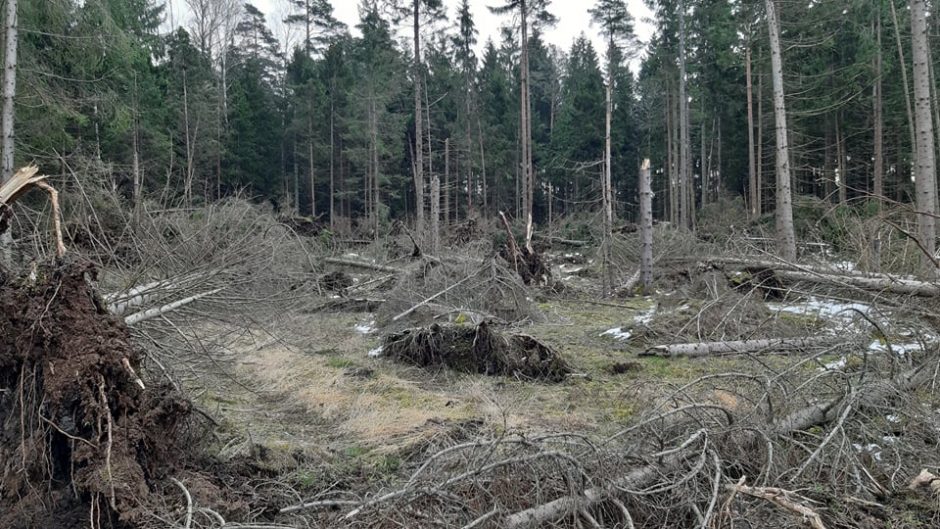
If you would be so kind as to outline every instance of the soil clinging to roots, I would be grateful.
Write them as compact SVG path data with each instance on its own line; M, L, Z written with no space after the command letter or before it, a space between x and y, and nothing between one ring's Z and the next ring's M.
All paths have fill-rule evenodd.
M490 375L517 376L555 382L562 381L571 371L566 362L548 346L529 336L520 334L504 334L493 329L486 321L476 326L452 325L434 325L424 328L409 329L402 332L389 335L384 341L383 354L397 361L422 366L444 366L457 371Z
M0 284L0 527L87 527L135 527L148 513L155 489L178 467L185 451L181 449L192 405L180 395L161 388L144 388L134 370L141 360L122 321L109 315L92 288L95 272L90 266L72 264L59 267L41 267L33 276Z

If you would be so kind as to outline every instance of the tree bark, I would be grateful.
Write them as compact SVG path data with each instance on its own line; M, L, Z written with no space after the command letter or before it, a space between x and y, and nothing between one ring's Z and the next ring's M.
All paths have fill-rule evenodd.
M884 174L883 131L884 125L882 91L882 73L883 68L881 34L881 11L876 14L875 26L876 42L876 51L874 61L873 107L874 132L873 144L873 194L878 202L880 210L881 199L884 195Z
M907 64L904 57L902 41L901 42L900 28L896 8L893 1L888 2L891 10L895 36L899 59L899 63L902 76L903 88L905 99L912 153L912 158L911 163L916 166L917 149L916 145L917 139L914 114L912 109L910 84L909 84L907 72Z
M769 353L787 351L812 349L817 347L833 345L844 341L844 337L836 337L824 336L822 337L786 338L690 343L654 346L645 351L642 355L649 356L674 357L698 357L732 355L765 352Z
M416 202L416 230L419 237L425 236L424 190L424 174L422 118L423 120L422 101L420 39L420 0L414 0L413 10L414 56L413 74L414 80L415 104L415 156L414 179Z
M776 222L778 253L782 258L792 261L796 260L796 245L792 213L791 183L785 93L780 39L779 23L776 12L775 0L765 0L769 29L771 51L776 135Z
M522 147L522 157L524 188L523 214L525 215L526 227L526 233L525 244L528 251L534 253L532 246L533 225L534 177L533 171L532 152L531 111L529 89L529 53L528 30L528 6L526 0L520 0L521 34L521 71L520 76Z
M611 37L608 50L608 80L606 90L605 135L605 154L604 171L602 177L603 227L604 289L605 295L609 295L612 284L611 256L612 232L612 141L611 135L613 104L612 100L613 94L614 73L613 54L614 43Z
M757 118L756 159L755 210L758 217L763 215L763 76L758 73L757 102ZM761 55L759 52L758 64L761 63Z
M680 198L679 223L684 230L691 227L690 191L691 186L689 180L690 169L689 164L690 151L689 132L689 124L686 77L686 41L685 18L685 0L679 0L679 50L678 54L679 70L679 116L679 186Z
M916 136L916 165L915 182L918 210L927 213L918 215L918 229L922 247L929 255L922 255L923 270L932 274L936 269L934 260L936 232L934 213L937 209L934 138L930 96L929 55L925 0L910 0L910 7L912 23L912 48L915 106Z
M438 173L432 173L431 178L431 252L435 255L439 254L440 248L440 215L441 217L440 207L441 197L440 178ZM445 138L445 172L447 172L447 167L449 164L449 146L450 138Z
M652 203L651 175L650 160L644 159L640 172L639 191L640 206L641 254L640 279L644 295L649 294L652 288L653 272L653 247L652 234L653 226Z

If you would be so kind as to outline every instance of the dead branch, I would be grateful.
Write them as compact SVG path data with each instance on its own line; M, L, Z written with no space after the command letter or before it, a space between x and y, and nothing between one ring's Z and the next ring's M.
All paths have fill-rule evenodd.
M729 490L752 496L758 498L767 500L785 509L803 516L803 519L808 521L813 529L826 529L819 514L809 507L793 499L794 497L801 500L806 499L792 492L778 488L770 487L752 487L741 484L728 486Z

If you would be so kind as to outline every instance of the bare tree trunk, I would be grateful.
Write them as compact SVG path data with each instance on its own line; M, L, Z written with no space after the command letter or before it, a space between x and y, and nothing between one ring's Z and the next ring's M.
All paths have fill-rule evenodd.
M912 164L916 166L917 162L916 158L918 150L916 145L917 139L917 134L915 130L915 121L911 99L911 92L907 72L907 64L904 58L903 47L900 34L900 28L898 20L896 8L893 1L888 2L891 9L895 35L903 84L903 90L905 95L905 99L912 153Z
M17 0L7 0L4 55L3 62L3 143L0 147L3 159L0 171L0 186L13 176L14 143L13 139L14 131L13 123L14 117L14 105L16 97L16 58L19 21L17 17Z
M371 102L372 110L371 135L373 164L374 171L373 176L373 227L375 240L378 240L379 234L380 200L380 172L378 148L378 132L377 115L375 97L373 97Z
M775 123L776 133L776 221L778 252L782 258L792 261L796 260L796 245L792 213L789 149L785 100L785 89L783 81L783 69L779 33L779 27L774 0L765 0L769 28L774 92Z
M686 78L686 56L685 4L684 0L680 0L679 5L679 102L679 127L680 131L679 146L679 176L680 200L679 221L682 228L687 229L691 226L690 205L690 190L691 186L689 180L690 171L689 162L690 153L689 134L689 123Z
M423 120L421 85L422 79L420 45L420 0L414 0L413 6L414 60L413 71L415 99L415 167L414 177L416 204L416 230L419 238L425 237L424 188L424 174L422 118Z
M335 102L333 98L333 91L335 88L335 83L331 90L330 126L330 185L329 198L330 220L330 227L333 231L335 227L335 138Z
M449 139L445 141L445 157L444 172L445 174L443 196L444 194L444 212L443 214L445 227L449 226L451 222L451 218L450 214L451 210L451 202L450 191L451 187L450 178L449 142Z
M755 212L758 217L763 215L763 76L759 74L758 77L757 102L757 127L756 150L755 205ZM760 53L758 63L760 64Z
M608 55L608 80L606 90L605 135L605 156L604 169L602 177L603 227L603 252L604 292L605 296L610 294L612 286L611 254L612 234L612 195L611 191L612 179L612 140L611 136L613 104L612 100L613 86L613 62L611 61L614 43L610 41Z
M481 168L482 194L483 196L483 215L486 216L489 211L489 207L487 181L487 176L485 158L485 153L483 135L479 112L477 115L477 120L479 141L479 145Z
M534 179L532 158L531 127L529 84L529 53L528 30L528 8L526 0L520 0L521 32L522 45L521 62L521 91L522 147L522 158L524 182L524 213L526 220L526 248L530 253L534 253L532 246L533 224Z
M135 215L139 210L140 202L142 191L142 179L140 169L140 130L138 88L137 76L135 72L134 77L134 98L133 119L132 142L132 166L133 188L133 200L135 211Z
M884 195L884 175L883 130L884 126L882 92L882 69L881 16L880 10L876 16L875 24L876 44L876 52L874 60L874 67L873 101L874 105L873 112L874 127L873 150L873 192L880 208L881 199Z
M194 138L192 137L189 113L188 104L188 86L186 70L183 71L183 102L185 138L186 160L186 174L184 180L184 198L187 206L191 206L192 202L192 189L195 171L194 164L195 149L193 144Z
M925 271L935 272L936 268L934 260L936 232L934 215L937 209L934 140L934 132L931 113L928 39L926 19L926 9L924 0L910 0L912 32L914 92L916 112L915 117L917 134L916 141L917 148L915 181L917 200L917 208L922 214L918 215L918 226L921 245L928 255L921 256Z
M441 236L440 223L440 206L441 198L440 179L439 174L432 172L431 177L431 252L436 255L440 253L440 240ZM449 138L445 138L445 166L449 165Z
M844 144L844 139L841 133L841 116L837 113L835 127L838 177L837 178L839 204L845 205L847 201L846 162L846 158Z
M311 216L316 218L317 214L316 208L315 171L314 148L312 114L308 120L308 173L310 189L310 194Z
M649 294L652 288L653 272L653 250L652 233L653 225L650 159L644 159L640 173L639 189L640 207L641 255L640 278L644 296Z

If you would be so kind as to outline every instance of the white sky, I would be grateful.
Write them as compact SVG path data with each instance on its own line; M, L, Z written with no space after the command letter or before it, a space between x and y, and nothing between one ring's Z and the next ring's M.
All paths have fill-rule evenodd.
M553 0L550 10L559 18L558 24L546 31L544 35L546 40L564 50L569 50L574 39L583 32L587 36L593 40L596 49L601 56L606 46L599 34L599 28L591 25L588 10L594 3L590 0ZM488 38L499 41L499 28L510 20L509 15L497 16L489 12L488 6L500 4L500 0L471 0L470 2L478 32L478 51L482 49ZM655 30L649 18L653 15L642 0L627 0L628 7L635 20L636 33L643 49ZM276 35L283 40L284 32L280 21L288 11L286 0L248 0L265 14L269 24L273 27ZM355 27L358 22L358 12L359 0L332 0L335 16L344 23L355 33ZM188 16L185 7L185 0L169 0L171 20L167 22L173 26L184 25ZM449 20L454 24L460 0L444 0ZM403 26L400 30L402 36L408 28Z

